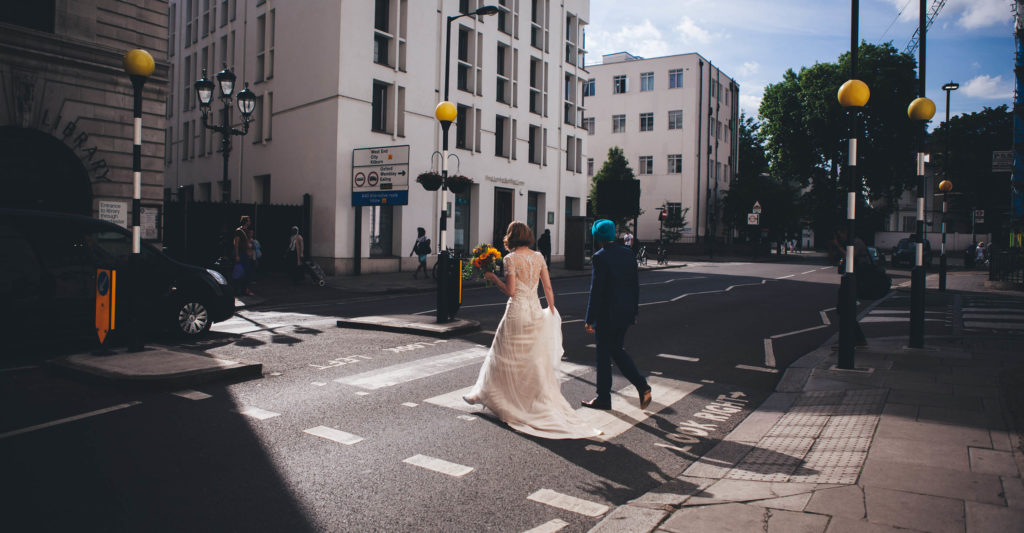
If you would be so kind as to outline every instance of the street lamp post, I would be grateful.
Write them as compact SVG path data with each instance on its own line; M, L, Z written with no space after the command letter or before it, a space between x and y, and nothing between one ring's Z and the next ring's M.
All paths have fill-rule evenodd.
M943 192L942 217L942 241L940 249L939 291L946 291L947 258L945 253L946 231L947 194L952 188L952 183L949 179L950 175L950 164L949 160L950 154L950 130L949 126L950 110L950 93L959 88L958 83L952 82L943 85L942 89L946 92L946 118L945 122L946 134L945 157L944 155L945 178L939 185L940 191Z
M129 351L141 351L143 347L141 327L139 316L141 309L141 279L142 275L140 214L141 202L142 109L142 92L144 84L155 69L155 62L150 53L140 49L135 49L126 53L123 59L123 65L130 78L133 88L133 152L132 156L133 174L132 229L132 246L128 279L131 298L130 334L128 339Z
M453 21L465 16L485 16L497 14L501 9L492 5L485 5L470 13L464 13L446 17L444 99L435 107L435 116L442 127L442 147L441 164L442 184L440 188L440 202L439 239L437 267L437 275L436 322L441 323L450 322L454 313L450 312L449 291L449 263L452 259L447 251L446 230L448 214L446 207L446 194L448 187L448 137L450 125L457 119L457 108L449 99L451 46L450 39L450 28Z
M210 125L208 119L215 86L214 82L207 79L206 74L206 69L202 69L202 78L193 83L202 114L202 122L204 127L221 134L221 150L223 159L222 182L222 202L229 203L231 194L228 173L228 164L231 147L231 138L235 135L243 136L248 133L249 125L252 121L251 115L254 110L256 101L256 94L248 88L248 82L237 95L237 105L243 119L242 129L236 129L231 126L229 118L236 75L225 65L223 70L215 76L221 92L220 98L223 104L221 125Z
M915 265L911 273L911 302L909 344L910 348L924 348L924 325L926 282L926 274L923 262L923 251L925 239L925 159L924 144L925 128L922 127L918 133L918 150L916 160L918 181L917 194L917 213L915 259ZM912 101L908 107L908 116L911 120L925 123L933 118L935 111L935 104L925 96L926 92L926 9L925 0L919 0L919 56L918 67L919 97Z

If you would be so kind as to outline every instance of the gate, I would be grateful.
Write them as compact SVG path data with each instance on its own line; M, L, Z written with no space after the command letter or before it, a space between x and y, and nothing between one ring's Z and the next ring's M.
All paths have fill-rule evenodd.
M283 205L173 201L164 203L164 245L167 255L182 262L210 268L221 256L233 260L233 233L242 215L249 215L255 239L260 242L263 256L260 261L260 270L284 271L284 256L289 244L291 226L298 226L304 238L304 254L307 259L311 248L311 196L306 194L301 205Z

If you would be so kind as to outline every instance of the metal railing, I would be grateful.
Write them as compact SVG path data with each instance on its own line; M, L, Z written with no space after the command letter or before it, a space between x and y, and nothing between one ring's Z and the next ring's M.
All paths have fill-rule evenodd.
M1012 250L1008 251L999 251L992 254L989 259L989 281L1000 281L1014 284L1019 288L1024 289L1024 252L1017 250Z

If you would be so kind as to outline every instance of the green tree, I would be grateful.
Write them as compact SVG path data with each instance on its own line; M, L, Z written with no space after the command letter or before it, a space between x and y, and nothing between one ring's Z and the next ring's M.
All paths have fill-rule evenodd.
M830 231L844 218L846 183L841 180L841 174L846 168L850 120L847 112L839 106L836 96L838 88L849 78L849 54L845 53L834 63L821 63L799 69L799 73L788 69L781 82L766 87L759 113L763 121L761 129L773 175L783 180L811 187L806 202L813 208L810 214L817 232ZM899 197L916 183L914 160L917 144L924 134L924 125L907 119L906 108L916 96L915 61L911 55L898 52L890 42L878 45L862 43L859 49L859 71L856 76L870 87L872 96L862 113L858 153L859 203L858 212L869 219L877 219L877 214L871 213L872 205L894 206Z
M667 213L667 218L661 223L661 238L670 243L674 243L681 239L684 232L688 225L686 218L691 208L687 207L677 212L671 211Z
M635 179L634 171L630 167L622 149L614 145L608 152L608 157L600 169L592 178L590 193L591 205L593 212L600 216L608 218L614 222L618 228L626 227L627 223L641 213L634 213L630 216L622 216L618 217L607 215L615 209L615 203L618 198L605 198L600 195L598 184L607 181L631 181Z
M746 116L744 112L740 117L738 135L738 164L737 177L758 176L763 173L767 173L769 169L769 162L760 130L761 124L751 117Z

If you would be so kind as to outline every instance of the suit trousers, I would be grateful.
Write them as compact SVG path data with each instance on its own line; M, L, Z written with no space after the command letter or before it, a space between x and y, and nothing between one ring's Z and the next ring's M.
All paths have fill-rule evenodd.
M611 365L612 360L620 371L638 390L645 390L648 386L646 379L641 375L632 359L623 349L624 338L629 326L611 327L598 324L596 334L597 398L602 402L611 400L611 388L612 384Z

